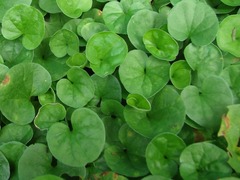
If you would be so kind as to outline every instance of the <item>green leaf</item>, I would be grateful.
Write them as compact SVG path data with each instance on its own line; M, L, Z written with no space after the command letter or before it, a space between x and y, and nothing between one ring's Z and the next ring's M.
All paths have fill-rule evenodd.
M52 155L46 145L38 143L37 143L30 145L24 152L22 156L20 157L18 165L19 179L20 180L31 180L39 176L45 175L48 174L52 174L58 176L60 176L64 174L70 174L68 175L79 176L84 174L85 168L83 167L76 168L63 165L59 162L57 161L55 166L52 165L52 162L55 161L52 156ZM70 172L74 172L74 174L68 173ZM71 168L71 171L68 170Z
M166 86L158 93L154 97L151 104L152 108L151 111L147 112L137 110L127 105L124 110L124 116L126 121L130 127L140 134L147 137L152 138L160 133L167 132L178 133L181 129L184 123L185 117L185 108L182 100L180 96L175 89L170 86Z
M4 143L4 144L0 146L0 152L2 152L8 161L10 166L11 172L10 180L11 179L19 180L18 179L18 164L19 160L26 148L27 147L23 144L19 142L14 141L10 141L12 142ZM3 172L2 170L0 174Z
M9 40L13 40L18 38L22 36L22 43L25 48L29 50L35 49L35 48L39 46L44 37L45 31L44 19L42 14L35 8L31 6L21 4L12 7L6 12L2 20L2 33L5 38Z
M239 37L240 39L239 28L238 28L240 25L240 15L238 14L234 15L231 15L223 19L224 20L220 23L220 27L217 36L217 43L218 45L222 50L230 53L237 57L240 57L239 46L240 46L240 42Z
M70 166L77 167L81 167L97 159L103 149L105 141L105 131L103 123L97 114L89 109L81 108L74 111L71 117L71 122L72 130L66 125L62 123L56 123L51 126L47 134L47 140L49 148L52 154L60 161Z
M58 30L51 38L49 44L50 48L52 52L55 56L60 58L63 57L68 54L70 56L75 54L79 52L79 40L77 35L71 31L66 29L60 29L62 30Z
M72 67L67 73L67 79L63 78L57 82L56 90L58 98L65 104L71 107L72 107L76 108L85 106L94 96L94 85L90 77L85 70L82 69L78 67Z
M223 69L223 58L222 53L218 47L212 44L207 45L203 46L196 46L193 44L188 44L188 45L184 50L184 55L188 64L194 72L193 73L193 84L197 86L201 86L202 82L203 81L208 77L214 75L219 75Z
M48 174L50 175L45 175L39 176L33 179L34 180L47 180L45 179L50 180L63 180L63 179L57 176L53 175Z
M86 63L87 65L87 60L85 54L81 53L77 53L67 59L66 63L69 67L78 66L82 68L85 67Z
M240 4L240 0L220 0L225 4L231 6L239 6Z
M86 24L81 28L81 36L87 41L95 34L100 32L107 31L108 31L108 29L105 24L97 22L90 22Z
M232 170L231 169L227 163L228 157L227 153L218 147L214 145L207 142L202 142L200 143L196 143L191 145L184 149L180 157L180 173L183 179L218 179L222 177L226 177L231 175Z
M129 21L127 28L127 35L131 42L134 46L135 47L140 50L147 51L143 42L143 37L146 32L154 28L159 28L166 24L166 19L156 12L145 9L144 9L137 12L133 15Z
M7 0L3 0L1 1L0 2L0 24L2 21L2 19L5 13L12 7L18 4L23 4L30 5L32 1L33 0L13 0L15 1Z
M190 85L192 78L191 74L191 70L188 64L185 60L178 60L180 61L176 61L171 65L170 70L170 79L173 85L178 89L182 89L187 86Z
M140 177L145 175L148 173L148 169L146 165L145 158L131 154L131 155L124 151L124 150L117 146L111 146L107 148L106 148L104 152L104 157L106 161L107 164L111 170L117 173L130 177Z
M33 135L33 130L30 125L19 125L12 123L10 123L2 128L0 132L0 144L7 143L7 142L16 141L20 142L24 144L26 144L32 139Z
M106 25L110 30L116 33L123 34L127 34L127 26L130 19L132 15L133 15L138 11L143 9L147 9L152 10L149 0L121 0L120 2L116 1L109 2L104 6L103 11L103 18Z
M193 44L198 45L200 46L209 44L214 40L217 33L218 27L218 20L216 15L214 11L206 3L196 0L192 0L194 1L182 1L176 4L172 9L168 17L168 28L169 32L175 39L179 41L183 41L187 39L188 38L190 38Z
M138 94L130 94L128 95L126 100L127 104L128 105L138 110L146 111L150 111L151 109L151 105L149 101L143 96Z
M58 6L56 2L56 0L39 0L39 7L45 11L49 13L60 13L61 11Z
M51 87L47 92L43 94L38 96L39 103L42 105L44 105L50 103L55 103L56 101L56 96L54 91Z
M0 175L0 179L4 180L8 180L10 176L10 168L9 163L5 156L4 156L2 152L0 152L0 173L1 171Z
M3 63L9 67L11 67L17 64L24 62L32 62L34 56L34 52L32 50L28 50L24 48L22 44L20 39L17 39L13 41L7 40L0 36L0 54L5 62Z
M32 63L21 63L16 65L9 70L2 81L0 85L0 108L3 115L9 120L17 124L23 125L31 122L35 116L35 112L34 107L30 101L30 97L39 95L47 92L51 85L51 78L49 72L42 67L38 64ZM18 93L15 93L16 89Z
M129 93L142 95L148 98L154 95L166 85L169 79L169 71L170 65L168 62L159 60L153 57L148 57L147 54L140 50L131 50L127 55L124 62L120 65L119 72L120 79L123 84L125 88Z
M92 0L74 0L70 1L66 0L56 0L58 6L64 14L68 16L68 17L75 18L79 18L77 17L81 16L82 12L85 12L89 10L92 6Z
M151 174L156 175L160 175L167 178L172 178L178 173L179 159L181 153L184 149L186 146L183 140L174 134L170 133L162 133L153 138L149 144L148 145L146 151L146 161Z
M101 33L97 33L91 37L87 43L86 48L86 56L90 63L90 66L95 73L96 74L101 77L104 77L113 73L118 66L123 62L128 50L127 44L126 43L121 37L116 34L112 32L99 32Z
M170 61L176 60L175 59L178 54L179 49L178 44L168 33L160 29L151 29L144 34L143 39L144 44L147 50L155 57L159 59Z
M144 180L172 180L170 178L166 178L162 176L158 175L151 175L147 176L141 179Z
M46 104L41 107L38 112L34 120L34 122L35 126L42 130L49 129L54 123L64 119L66 115L66 111L63 105L62 105L58 103L49 103L51 104Z
M226 106L233 104L233 96L231 91L228 85L222 78L215 76L209 76L204 80L202 84L201 89L199 89L195 86L190 85L183 89L181 96L184 102L186 109L186 114L195 122L201 126L210 130L217 131L220 125L221 116L226 112Z
M235 104L235 105L228 106L228 111L225 117L224 115L222 118L221 126L218 133L219 136L224 136L228 144L227 147L227 149L230 155L229 157L229 161L228 162L233 169L238 173L240 172L240 165L239 167L240 161L240 157L239 152L240 148L239 144L240 132L240 116L239 109L240 111L240 106L239 104Z

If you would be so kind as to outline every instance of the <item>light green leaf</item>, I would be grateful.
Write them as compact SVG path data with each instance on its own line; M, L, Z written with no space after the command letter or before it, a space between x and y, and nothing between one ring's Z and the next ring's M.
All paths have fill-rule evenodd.
M56 0L39 0L39 7L45 11L49 13L60 13L61 11L58 6L56 2Z
M25 48L29 50L35 49L35 48L39 46L44 37L45 31L45 25L43 16L40 11L39 11L35 8L31 6L21 4L19 5L14 6L6 12L2 20L2 33L5 38L9 40L13 40L18 38L22 36L22 43Z
M91 162L97 159L103 149L105 141L105 131L104 126L102 121L96 113L89 109L82 108L75 110L72 114L71 118L71 122L72 130L66 125L62 123L56 123L51 126L47 134L47 140L49 148L52 154L61 162L70 166L77 167L82 167Z
M151 109L151 105L149 101L144 96L137 94L129 94L127 97L126 101L128 105L138 110L146 111L150 111Z

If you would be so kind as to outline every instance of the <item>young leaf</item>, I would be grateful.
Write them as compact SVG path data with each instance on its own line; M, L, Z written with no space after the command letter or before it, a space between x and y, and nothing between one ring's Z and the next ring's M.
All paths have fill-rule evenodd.
M179 49L178 44L168 33L160 29L151 29L144 34L143 38L143 42L147 50L155 57L159 59L170 61L176 60L175 59L178 54Z
M220 125L221 116L226 112L226 106L233 104L233 96L231 91L228 85L222 78L215 76L210 76L205 79L202 84L201 89L199 89L195 86L190 85L183 89L181 96L184 102L186 109L186 114L195 122L201 126L210 130L217 131Z
M78 67L72 67L67 73L67 78L69 79L61 79L61 80L57 82L56 91L58 98L65 104L71 107L72 107L76 108L85 106L94 96L94 85L90 77L87 73L87 72L82 69Z
M92 6L92 0L70 0L72 1L64 0L56 0L58 6L64 14L72 18L79 18L77 17L81 16L82 12L85 12L89 10Z
M51 104L46 104L41 107L38 112L38 113L35 118L34 121L35 126L42 130L49 129L53 123L54 124L56 122L64 119L66 115L66 111L63 105L62 105L58 103L49 103Z
M49 44L51 50L55 56L60 58L63 57L68 54L70 56L75 54L79 52L79 40L77 35L71 31L66 29L60 29L62 30L58 30L51 38Z
M230 167L227 163L228 157L227 153L218 147L214 145L207 142L203 142L199 143L196 143L191 145L184 149L180 157L180 173L183 179L205 179L206 177L209 179L218 179L222 177L226 177L230 176L232 171Z
M187 39L188 38L190 38L193 44L198 45L200 46L209 44L214 40L217 33L218 27L218 20L216 15L212 8L205 3L198 0L193 0L189 1L182 1L176 4L172 9L168 17L168 28L169 32L176 40L183 41ZM188 9L187 11L185 10Z
M35 49L35 48L39 46L44 37L45 31L44 19L43 16L40 11L39 11L35 8L31 6L21 4L19 5L14 6L6 12L2 20L2 33L5 38L9 40L13 40L18 38L22 35L22 43L25 48L29 50Z
M159 28L166 24L166 19L156 12L150 10L144 9L137 12L133 15L129 21L127 28L127 35L131 42L134 46L135 47L140 50L147 51L143 42L143 37L146 32L151 29L155 28Z
M90 22L86 24L81 28L81 36L87 41L95 34L100 32L107 31L108 31L108 29L105 24L100 23L96 22Z
M131 50L127 55L124 62L120 65L119 72L120 79L123 84L125 88L129 93L142 95L148 98L154 95L166 85L169 79L169 74L168 76L170 65L167 61L162 61L157 59L153 57L148 57L147 54L140 50Z
M217 43L218 45L222 50L230 53L237 57L240 57L239 46L240 46L240 42L239 38L240 38L239 28L238 28L240 25L240 15L238 14L234 15L231 15L225 18L224 19L220 24L220 27L217 36Z
M87 43L86 48L86 56L90 63L90 66L95 73L100 77L104 77L113 73L118 66L123 62L128 50L127 44L126 43L121 37L116 34L112 32L101 32L92 36Z
M167 178L172 178L176 175L178 171L179 159L181 153L184 149L186 145L185 144L183 140L174 134L170 133L162 133L153 138L149 144L148 145L146 151L146 161L151 174L156 175L160 175Z
M185 60L178 60L180 61L176 61L171 65L170 70L170 79L173 85L178 89L182 89L187 86L190 85L192 77L191 74L191 70L188 64Z
M72 114L71 118L71 122L72 130L66 125L59 122L52 125L49 130L47 134L47 140L49 148L52 154L60 161L70 166L77 167L82 167L91 162L97 159L101 152L102 152L105 141L105 131L104 126L102 121L96 113L89 109L85 108L81 108L76 110Z
M174 88L170 86L166 86L158 93L154 97L151 106L152 106L151 111L148 112L137 110L127 105L124 109L124 116L126 121L130 127L140 134L147 137L152 138L160 133L167 132L178 133L181 129L184 123L185 117L185 108L182 100L180 96Z
M50 75L47 70L42 67L41 65L33 63L21 63L16 65L9 70L6 74L0 85L0 108L3 115L9 120L17 124L23 125L29 123L33 120L35 113L34 107L30 101L30 97L39 95L47 92L51 85L51 79ZM14 93L17 89L18 93ZM11 110L14 109L14 111Z
M128 105L138 110L146 111L150 111L151 109L151 105L149 101L143 96L138 94L129 94L127 97L126 101Z
M87 63L87 60L85 54L81 53L77 53L67 59L66 64L70 67L78 66L79 67L84 68Z

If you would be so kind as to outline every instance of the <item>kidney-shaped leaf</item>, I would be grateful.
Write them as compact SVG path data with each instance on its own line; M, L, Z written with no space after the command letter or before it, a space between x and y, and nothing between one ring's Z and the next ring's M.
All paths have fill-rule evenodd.
M177 173L178 172L179 158L181 153L185 147L186 146L184 142L181 138L174 134L170 133L162 133L153 138L149 144L148 145L146 151L146 159L148 167L150 171L153 175L160 175L164 177L170 178L174 177Z
M22 36L22 42L23 46L27 49L30 50L34 49L39 46L44 37L45 31L45 26L44 19L42 13L35 8L31 6L23 5L25 4L21 4L13 7L7 11L2 20L2 33L5 38L11 40L17 39L18 37Z
M104 125L102 121L96 113L89 109L81 108L76 110L72 113L71 120L72 131L68 126L64 124L59 122L52 125L49 130L47 134L47 140L49 148L55 158L56 157L60 161L70 166L79 167L83 167L88 163L96 160L102 151L105 143L105 132Z
M151 29L144 34L143 39L144 44L147 50L155 57L159 59L170 61L174 60L178 54L179 48L178 43L166 32L160 29Z
M100 76L103 77L113 73L118 66L123 62L128 50L128 48L126 42L121 37L116 34L112 32L99 32L101 33L97 33L91 37L87 43L86 48L86 54L87 58L90 62L90 66L95 73Z
M51 77L47 70L42 67L41 65L33 63L21 63L11 68L6 74L3 80L0 85L0 108L3 115L9 120L17 124L22 124L20 125L26 124L32 121L34 117L35 113L34 107L30 101L30 97L39 95L47 92L51 85Z
M85 106L94 96L94 89L95 91L94 85L90 77L85 70L82 69L78 67L72 67L67 73L67 78L69 79L62 79L58 82L56 87L57 95L62 102L67 105L76 108Z
M218 179L222 177L225 177L230 176L232 171L230 167L227 163L228 157L227 153L223 150L216 146L207 142L202 142L200 143L196 143L191 145L184 149L180 157L180 173L183 179Z
M63 57L68 54L69 56L74 55L74 54L79 52L79 40L77 35L71 31L66 29L60 29L62 30L58 30L51 38L49 44L51 50L56 57Z
M66 114L66 110L65 110L64 106L58 103L49 103L44 105L39 109L38 113L35 118L34 120L34 124L40 129L42 130L47 129L49 129L51 125L58 121L59 121L65 118Z
M215 131L219 128L221 120L222 115L226 112L226 106L233 104L233 96L231 91L227 83L221 78L217 76L210 76L205 79L202 84L201 89L199 89L195 86L190 85L183 89L181 96L184 102L186 109L186 114L195 122L205 128L211 129Z
M147 51L143 42L143 37L146 32L151 29L155 28L159 28L166 24L166 19L156 12L150 10L144 9L137 12L133 15L129 21L127 28L127 33L130 40L133 45L138 49L145 51Z
M143 9L147 9L151 10L152 9L149 0L121 0L120 2L116 1L109 2L104 6L103 11L103 18L105 23L110 30L116 32L116 33L125 34L127 33L127 26L130 19L132 15L133 15L138 11Z
M217 36L217 43L220 48L224 51L228 52L234 55L235 56L240 57L240 50L239 52L240 41L239 28L238 28L240 25L240 14L235 14L237 15L231 15L223 19L224 20L220 23L220 27Z
M180 41L184 41L188 38L190 38L192 42L196 45L205 45L210 43L214 40L217 33L218 27L218 19L215 13L212 8L205 3L198 0L193 0L189 1L182 1L176 4L172 9L168 17L168 29L170 34L176 39Z
M92 0L74 0L68 1L70 0L56 0L58 6L64 14L72 18L79 18L77 17L81 16L82 12L85 12L89 10L92 6Z
M157 59L153 57L148 57L146 53L140 50L131 50L127 55L124 62L120 65L119 72L120 79L123 84L125 88L129 93L138 94L145 96L147 98L152 96L155 94L165 86L169 80L169 72L170 64L166 61L162 61Z
M107 148L106 148L104 152L104 157L109 168L115 172L129 177L140 177L145 175L149 172L144 157L133 155L135 154L129 154L126 152L121 148L117 146L111 146Z
M129 106L126 106L124 110L124 115L125 119L129 126L139 133L147 137L153 138L155 136L160 133L167 132L178 133L181 129L184 123L185 117L185 108L182 100L180 96L173 87L169 86L164 87L159 93L154 96L152 103L152 107L151 111L147 112L142 111L136 109Z

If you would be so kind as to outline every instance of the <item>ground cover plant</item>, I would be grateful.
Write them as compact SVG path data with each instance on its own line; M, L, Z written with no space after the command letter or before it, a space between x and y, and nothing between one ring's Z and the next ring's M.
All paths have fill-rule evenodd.
M207 180L211 179L230 180L240 179L240 16L239 12L240 0L70 0L0 0L0 151L0 180L29 180L96 179L109 180L113 179L120 180L128 179L161 180L179 179L190 180Z

